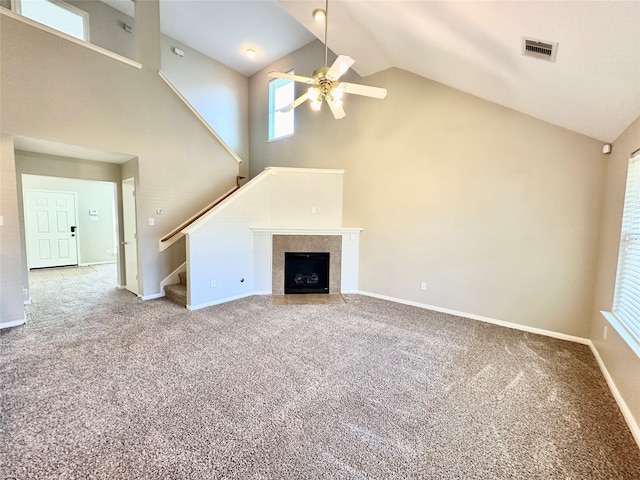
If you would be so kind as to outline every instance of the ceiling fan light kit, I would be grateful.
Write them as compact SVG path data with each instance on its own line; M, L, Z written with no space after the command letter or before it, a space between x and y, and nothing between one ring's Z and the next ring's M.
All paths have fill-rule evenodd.
M317 20L318 22L323 21L326 19L326 14L325 10L320 8L313 9L312 16L316 22Z
M314 70L312 77L307 77L277 72L269 72L268 77L287 79L310 85L307 92L279 111L286 112L290 111L310 99L311 109L319 112L325 99L335 119L340 119L345 117L342 100L345 93L353 94L381 99L386 97L387 91L383 88L344 82L339 82L340 77L353 65L354 61L351 57L340 54L330 68L327 64L328 52L327 40L328 22L328 0L325 1L325 9L314 9L313 18L318 19L317 15L322 11L325 21L325 33L324 37L325 51L325 59L324 66Z

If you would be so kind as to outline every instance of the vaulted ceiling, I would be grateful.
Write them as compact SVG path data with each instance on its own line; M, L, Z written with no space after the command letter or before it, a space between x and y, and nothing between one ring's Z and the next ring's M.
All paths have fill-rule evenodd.
M601 1L471 1L329 0L328 46L335 53L348 55L355 59L354 70L364 77L388 68L397 67L546 121L603 141L611 142L634 120L640 116L640 1L605 0ZM248 76L316 38L324 39L324 26L313 21L312 10L325 7L325 0L160 0L163 32ZM558 43L556 61L552 62L522 55L522 37ZM251 60L242 55L246 48L254 48L258 54ZM307 76L313 72L298 72Z

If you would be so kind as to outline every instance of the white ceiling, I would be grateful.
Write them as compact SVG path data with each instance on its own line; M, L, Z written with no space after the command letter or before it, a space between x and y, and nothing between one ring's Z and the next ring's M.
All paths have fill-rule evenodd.
M640 2L636 1L378 1L337 1L329 1L329 46L335 53L348 54L357 61L353 68L363 76L391 67L397 67L574 131L605 141L613 141L632 121L640 116ZM522 36L559 43L556 63L521 56ZM309 28L315 28L309 12L322 1L279 1L294 16Z
M274 0L160 0L161 29L163 33L195 49L244 75L249 76L304 45L314 40L314 36L294 19ZM244 53L249 48L256 50L256 57L250 60Z
M354 70L363 77L391 67L397 67L574 131L608 142L613 141L640 113L640 1L603 0L599 1L468 1L330 0L328 45L335 53L348 55L355 59ZM315 24L310 13L316 8L324 8L324 0L160 0L160 7L163 32L239 72L248 76L306 44L315 37L323 39L323 25ZM560 43L555 64L521 55L522 36ZM244 49L256 48L258 55L253 61L245 58ZM106 0L118 3L124 0Z

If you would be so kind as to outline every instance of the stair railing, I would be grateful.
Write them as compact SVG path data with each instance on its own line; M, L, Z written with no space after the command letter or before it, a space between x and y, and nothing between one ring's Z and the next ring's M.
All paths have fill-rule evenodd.
M231 190L206 207L188 220L183 223L161 239L160 242L165 242L177 235L185 229L214 208L232 195L241 188L240 181L246 177L240 176L236 176L236 186Z

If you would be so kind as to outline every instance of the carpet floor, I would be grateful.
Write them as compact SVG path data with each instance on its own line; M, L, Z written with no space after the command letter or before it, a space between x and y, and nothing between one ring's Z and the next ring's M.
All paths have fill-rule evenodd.
M344 305L273 305L269 296L252 297L192 312L164 299L142 302L126 291L116 289L113 265L30 273L33 304L28 307L28 324L0 332L0 478L153 479L640 479L640 452L587 346L357 295L344 295Z

